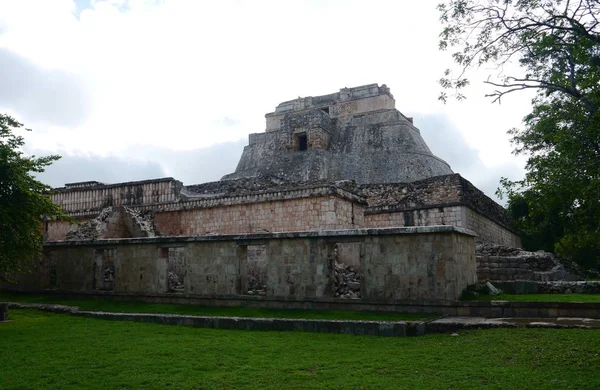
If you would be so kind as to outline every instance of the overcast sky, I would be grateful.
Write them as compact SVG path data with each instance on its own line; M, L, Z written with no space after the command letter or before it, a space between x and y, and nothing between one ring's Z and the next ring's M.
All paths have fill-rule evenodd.
M57 153L64 157L40 177L50 185L61 186L66 182L96 180L109 183L172 176L189 185L218 179L235 168L249 134L265 131L265 115L281 101L336 92L341 88L376 83L389 85L399 111L413 118L433 152L450 163L451 167L492 197L501 175L516 179L522 178L524 159L513 157L506 130L519 125L530 107L529 96L510 96L499 106L483 96L489 91L482 82L493 69L481 69L473 75L467 101L442 104L437 100L440 90L437 81L450 64L450 54L437 51L440 26L435 5L441 0L391 1L306 1L78 0L0 0L0 112L11 114L34 130L26 135L26 151L37 155Z

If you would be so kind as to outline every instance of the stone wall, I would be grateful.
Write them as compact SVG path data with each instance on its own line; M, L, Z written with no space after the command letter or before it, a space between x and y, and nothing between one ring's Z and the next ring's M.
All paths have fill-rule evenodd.
M463 226L464 206L450 206L443 207L416 209L402 211L378 212L370 212L365 215L365 227L369 228L380 227L411 226L449 225L459 226Z
M453 174L426 179L410 183L391 183L364 185L359 188L368 203L365 218L365 227L405 226L452 225L463 227L475 231L480 241L515 247L521 247L521 241L518 233L512 226L504 208L491 199L458 174Z
M319 149L326 150L329 148L330 140L330 133L322 129L318 128L314 128L307 131L308 143L308 149Z
M460 295L465 286L476 282L477 278L474 269L473 261L474 257L473 242L473 237L465 235L428 235L415 240L408 236L400 236L390 240L375 236L369 236L365 241L365 256L361 266L364 270L364 295L371 298L402 299L406 297L417 297L421 299L435 299L441 297L457 299Z
M461 205L466 205L472 210L494 221L509 230L513 230L510 219L507 215L505 209L478 189L471 183L458 174L449 174L451 175L438 176L409 183L397 183L369 184L360 186L361 193L364 195L369 206L368 212L374 213L379 212Z
M486 216L468 207L462 207L464 218L464 222L456 226L460 226L477 232L479 241L498 244L518 248L522 247L521 240L518 234Z
M367 202L371 210L376 211L401 210L407 209L422 208L425 206L442 206L458 204L462 201L462 185L459 174L449 174L451 175L438 176L409 183L391 183L369 184L360 186L361 193L365 196Z
M317 182L306 187L290 185L285 183L278 185L270 181L256 184L255 192L244 190L245 186L252 189L252 183L246 183L240 189L235 186L235 181L194 186L184 194L187 199L158 205L138 205L130 206L131 211L154 212L156 227L161 234L170 236L216 234L237 234L264 231L275 232L336 229L447 225L463 227L477 232L480 240L520 248L520 240L517 234L501 223L462 204L462 192L463 184L458 174L429 179L421 182L365 186L361 188L370 204L367 208L361 197L346 189L343 182L326 186ZM47 222L48 241L64 240L69 227L67 222ZM103 238L117 238L119 234L111 234ZM131 237L136 235L124 234L119 237Z
M360 243L360 263L361 297L369 299L415 299L456 300L464 287L476 281L474 239L471 232L455 227L440 227L298 232L291 233L192 237L183 238L169 237L48 243L45 247L45 258L33 273L15 277L20 283L16 285L0 285L4 289L18 289L35 292L50 286L48 269L54 266L57 290L67 292L111 291L116 294L125 293L144 294L169 293L168 278L168 248L181 248L185 271L183 283L187 295L246 295L242 277L248 274L248 246L265 245L266 296L302 299L329 297L334 295L333 271L336 245L347 242Z
M390 212L367 213L365 216L365 227L423 226L440 225L451 225L466 228L477 233L478 237L477 239L483 242L492 243L514 247L521 247L520 237L515 233L483 215L466 206L447 206L445 207L440 207Z
M353 115L359 115L368 112L393 109L395 105L395 101L388 88L384 84L380 87L376 84L371 84L353 88L343 88L337 93L326 95L311 97L299 98L294 100L283 102L276 107L275 112L266 114L266 131L271 132L285 127L287 118L296 113L302 114L308 111L318 109L328 113L328 117L337 119Z
M236 169L236 173L225 175L222 179L234 179L265 175L275 176L283 179L304 182L312 180L323 180L328 178L328 166L330 159L330 152L320 148L301 151L295 151L293 145L293 134L279 130L271 133L265 133L263 137L256 137L255 142L245 147Z
M46 241L58 241L65 240L67 234L71 229L73 224L69 222L65 221L44 221L45 237ZM83 223L89 220L91 218L78 218L77 221L79 223Z
M53 202L63 207L66 212L73 214L98 211L110 206L153 204L177 201L183 184L172 178L159 179L121 183L110 185L94 182L84 182L82 186L78 183L68 184L63 188L57 188L51 195Z
M155 217L155 223L161 234L171 236L185 235L226 234L320 230L349 229L363 226L363 219L364 207L354 204L350 201L334 196L305 198L266 202L169 212L156 212Z
M307 131L310 129L314 129L318 128L328 132L332 132L332 120L329 114L320 109L311 109L300 112L295 112L284 115L280 124L280 129L288 133L292 133L295 131Z
M364 201L358 196L334 185L301 187L297 186L288 187L282 186L278 192L276 187L264 192L247 192L227 186L213 186L193 186L198 191L205 189L212 192L221 190L230 192L222 194L211 194L204 196L200 193L188 193L185 200L170 203L128 206L132 214L153 212L156 229L163 235L199 235L212 233L225 234L252 233L259 231L289 231L356 228L363 226L364 214ZM48 221L46 225L48 241L64 240L71 226L66 222L56 221ZM98 216L98 212L86 213L85 215ZM132 237L137 235L126 234L120 237ZM102 238L118 238L111 235Z

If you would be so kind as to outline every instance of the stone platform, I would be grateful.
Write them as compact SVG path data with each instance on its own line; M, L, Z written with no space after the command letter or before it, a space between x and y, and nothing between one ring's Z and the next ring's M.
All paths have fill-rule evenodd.
M335 263L346 262L353 267L355 276L360 282L355 295L375 303L382 300L428 300L455 301L466 287L476 281L474 233L464 228L444 225L436 226L267 233L228 235L181 236L51 242L44 245L44 260L29 272L14 276L16 284L0 283L0 290L7 291L13 289L24 291L56 290L66 293L91 293L132 294L140 299L148 295L165 295L179 299L183 297L243 297L261 292L265 298L307 300L334 298L337 291L345 287L346 281L335 276ZM170 279L177 274L180 288L174 289ZM263 254L255 257L257 250Z

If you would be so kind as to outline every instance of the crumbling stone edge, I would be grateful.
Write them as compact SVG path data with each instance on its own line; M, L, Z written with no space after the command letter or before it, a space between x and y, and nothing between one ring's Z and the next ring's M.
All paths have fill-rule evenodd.
M376 236L406 234L424 234L457 233L476 237L477 235L471 230L460 227L448 225L434 225L430 226L399 227L387 228L367 228L334 230L310 231L278 232L247 233L241 234L226 234L195 236L170 236L152 237L118 238L90 240L55 241L43 243L45 248L66 246L89 245L146 244L162 244L175 242L179 243L194 242L260 240L273 239L307 238L318 237L326 238L335 237L353 237Z
M523 323L488 321L475 322L445 321L440 322L435 320L423 321L364 321L305 319L230 317L181 315L173 314L127 313L81 311L78 307L50 304L39 304L7 302L10 309L35 309L44 311L98 319L122 321L129 321L205 328L239 330L270 331L292 331L322 333L331 333L361 335L372 335L392 337L417 336L429 333L445 333L471 329L540 327L545 328L587 328L584 326L547 323Z
M359 335L402 336L410 336L425 334L425 322L417 321L413 322L403 321L396 322L380 321L315 320L309 319L263 318L235 317L201 316L169 314L128 313L81 311L78 307L49 304L37 304L8 302L9 308L14 309L34 309L57 313L64 313L77 316L110 320L130 321L207 328L247 330L262 330L315 332L330 333L339 333Z

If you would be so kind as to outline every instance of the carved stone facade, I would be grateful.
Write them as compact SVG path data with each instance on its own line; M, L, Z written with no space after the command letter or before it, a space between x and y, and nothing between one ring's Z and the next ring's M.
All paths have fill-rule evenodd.
M58 204L64 199L71 199L66 211L85 226L86 221L98 217L107 201L96 196L110 196L113 204L128 204L127 209L151 217L158 234L166 236L194 236L216 234L236 234L266 232L309 231L364 228L425 226L442 225L463 227L477 232L479 241L517 247L521 247L519 235L511 226L501 207L457 173L410 183L395 183L359 186L352 182L345 181L330 183L318 181L298 183L263 177L250 179L227 180L186 187L178 186L178 182L172 179L161 179L155 184L169 192L164 202L132 204L127 195L132 187L140 190L140 197L144 199L146 190L154 191L148 182L123 184L120 191L118 185L109 185L109 193L99 185L75 192L86 201L79 201L67 187L53 196ZM48 241L65 240L71 227L67 222L48 221L44 224ZM104 231L115 232L119 228L107 226ZM124 194L124 198L111 197L113 192ZM104 238L116 238L112 233Z
M428 300L453 301L458 299L463 289L476 281L475 247L473 233L453 226L426 227L365 230L361 229L316 232L272 233L186 237L169 237L97 240L47 243L43 260L34 265L30 271L16 277L17 285L0 282L0 289L31 291L52 288L65 292L109 295L177 296L185 303L185 298L208 297L225 299L241 295L270 299L284 297L292 300L337 298L335 277L335 252L341 243L354 243L359 253L356 271L360 285L355 288L362 300ZM256 273L251 268L255 265L257 245L262 247L262 269ZM55 280L52 285L49 271L55 269ZM251 278L257 276L260 282L256 289Z

